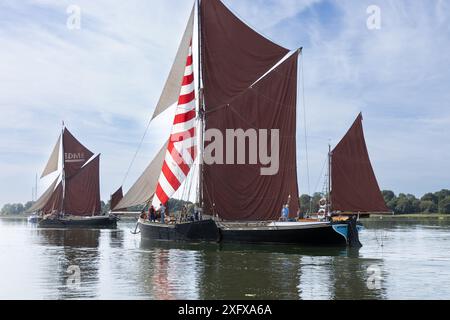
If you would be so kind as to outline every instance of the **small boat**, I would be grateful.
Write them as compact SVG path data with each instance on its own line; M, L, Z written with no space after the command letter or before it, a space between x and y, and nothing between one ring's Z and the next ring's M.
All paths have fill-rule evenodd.
M40 223L38 222L42 220L42 217L37 214L33 214L31 215L27 218L27 222L33 224L35 224Z
M302 48L291 51L272 42L253 30L236 16L219 0L201 0L193 8L173 65L152 119L152 121L178 101L170 137L141 176L114 208L118 210L141 205L159 207L167 202L183 185L198 180L196 199L197 214L205 219L170 224L150 222L144 216L137 222L142 238L181 241L203 241L361 246L358 235L361 228L358 219L359 215L375 212L388 212L370 163L362 128L362 115L360 114L349 131L333 151L329 149L329 162L328 187L317 218L312 220L295 219L300 206L297 167L297 110L298 60L302 53ZM240 131L243 135L244 152L234 144ZM198 67L200 79L196 90L194 79L194 61ZM291 214L279 221L281 209L288 206ZM193 49L193 42L199 45L195 56ZM269 155L279 157L275 165ZM228 139L230 130L232 146L228 148ZM192 170L199 157L198 170ZM198 38L194 39L195 20ZM195 173L198 179L191 179Z
M38 226L44 228L115 228L117 224L117 218L113 215L105 216L101 214L99 175L100 155L96 156L76 139L63 124L62 132L58 139L48 162L41 177L42 178L59 171L59 174L49 187L27 212L34 212L43 217L39 222Z
M78 216L67 216L59 218L45 218L39 222L39 227L44 228L116 228L118 218L112 215L108 215L106 216L80 217Z

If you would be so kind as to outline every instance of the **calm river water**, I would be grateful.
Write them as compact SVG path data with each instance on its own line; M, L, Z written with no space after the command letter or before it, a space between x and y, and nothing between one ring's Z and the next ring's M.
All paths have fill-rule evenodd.
M450 299L450 221L404 222L368 221L360 237L364 247L356 251L343 248L310 248L291 246L266 246L199 244L183 244L141 241L140 236L130 234L135 223L120 223L118 230L41 230L22 221L0 220L0 299Z

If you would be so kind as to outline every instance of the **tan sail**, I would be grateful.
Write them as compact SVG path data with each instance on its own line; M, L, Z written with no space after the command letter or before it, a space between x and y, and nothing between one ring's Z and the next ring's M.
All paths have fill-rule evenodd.
M154 159L135 183L123 198L112 210L116 210L129 208L135 206L144 204L150 200L151 200L155 192L157 184L166 153L167 149L168 143L166 143Z
M44 208L51 197L56 186L59 176L55 179L55 180L49 187L42 195L33 205L31 208L27 210L27 214L28 213L36 212Z
M49 214L58 213L62 211L63 199L63 186L62 181L60 181L51 195L51 196L45 205L42 209L43 214Z
M43 178L52 173L58 170L58 166L60 151L61 137L60 135L55 146L53 150L46 166L41 176L41 178Z
M193 35L194 17L194 7L193 7L188 23L181 42L174 62L160 98L153 115L152 120L162 113L175 103L176 103L179 97L180 93L180 85L182 81L184 75L186 63L186 58L189 52L189 49Z

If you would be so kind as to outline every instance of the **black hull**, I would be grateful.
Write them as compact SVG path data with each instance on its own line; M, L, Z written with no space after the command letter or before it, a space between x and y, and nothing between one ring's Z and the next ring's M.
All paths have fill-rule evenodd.
M113 229L117 227L117 218L113 216L101 216L97 217L90 217L82 219L69 219L71 218L63 219L44 219L39 222L38 226L41 228L82 228L109 229Z
M149 240L191 241L196 242L200 241L211 242L238 243L261 244L293 244L331 246L346 246L347 242L346 238L334 230L331 224L318 227L282 230L278 229L261 228L256 230L251 228L230 230L218 227L214 221L210 220L202 221L177 225L164 225L156 223L139 222L139 228L143 239Z
M190 223L186 223L174 225L167 225L156 223L147 223L139 222L139 228L141 235L144 239L153 240L187 241L198 241L215 242L220 241L220 233L215 222L211 220L207 220L203 221L199 221Z
M229 243L233 242L246 243L277 244L292 244L330 246L343 246L347 245L346 238L334 231L331 225L330 226L318 228L293 229L285 230L230 230L222 229L221 232L223 242Z

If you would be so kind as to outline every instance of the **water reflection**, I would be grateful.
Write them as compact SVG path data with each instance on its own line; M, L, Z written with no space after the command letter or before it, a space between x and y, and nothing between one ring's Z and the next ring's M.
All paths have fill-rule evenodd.
M185 247L180 247L169 242L150 242L142 240L140 246L144 253L140 265L136 269L138 273L139 282L142 286L141 291L150 292L153 299L164 300L184 299L193 300L200 299L200 278L204 270L203 261L203 251L189 249L189 246Z
M368 269L371 265L382 266L382 261L371 259L361 259L358 250L338 248L327 248L260 245L262 246L235 244L189 244L141 240L141 249L157 250L153 258L154 265L152 285L153 291L160 293L160 298L175 299L182 285L192 289L190 299L350 299L358 298L365 299L383 299L383 291L379 289L369 289L367 282L369 276ZM181 252L190 257L191 261L184 261L179 256ZM170 259L170 253L177 258ZM178 264L180 269L175 268ZM179 261L183 261L180 266Z
M53 261L50 261L51 266L47 266L48 271L46 282L55 284L55 291L56 297L50 298L63 299L67 299L76 298L81 296L85 298L95 298L98 290L97 286L99 281L98 268L100 257L99 251L100 235L100 230L92 230L74 229L70 230L54 229L36 229L35 231L38 237L38 243L47 247L46 252L54 256ZM83 285L77 285L77 278L71 277L78 270L80 270L80 280Z
M122 222L117 230L49 230L33 228L23 221L0 220L0 298L41 299L284 299L450 299L450 225L449 221L413 222L395 222L379 221L365 222L367 229L360 235L364 246L360 251L343 248L326 248L270 245L210 244L192 244L151 241L146 241L130 233L136 224ZM67 269L73 265L81 267L81 282L79 287L72 287L68 281Z

